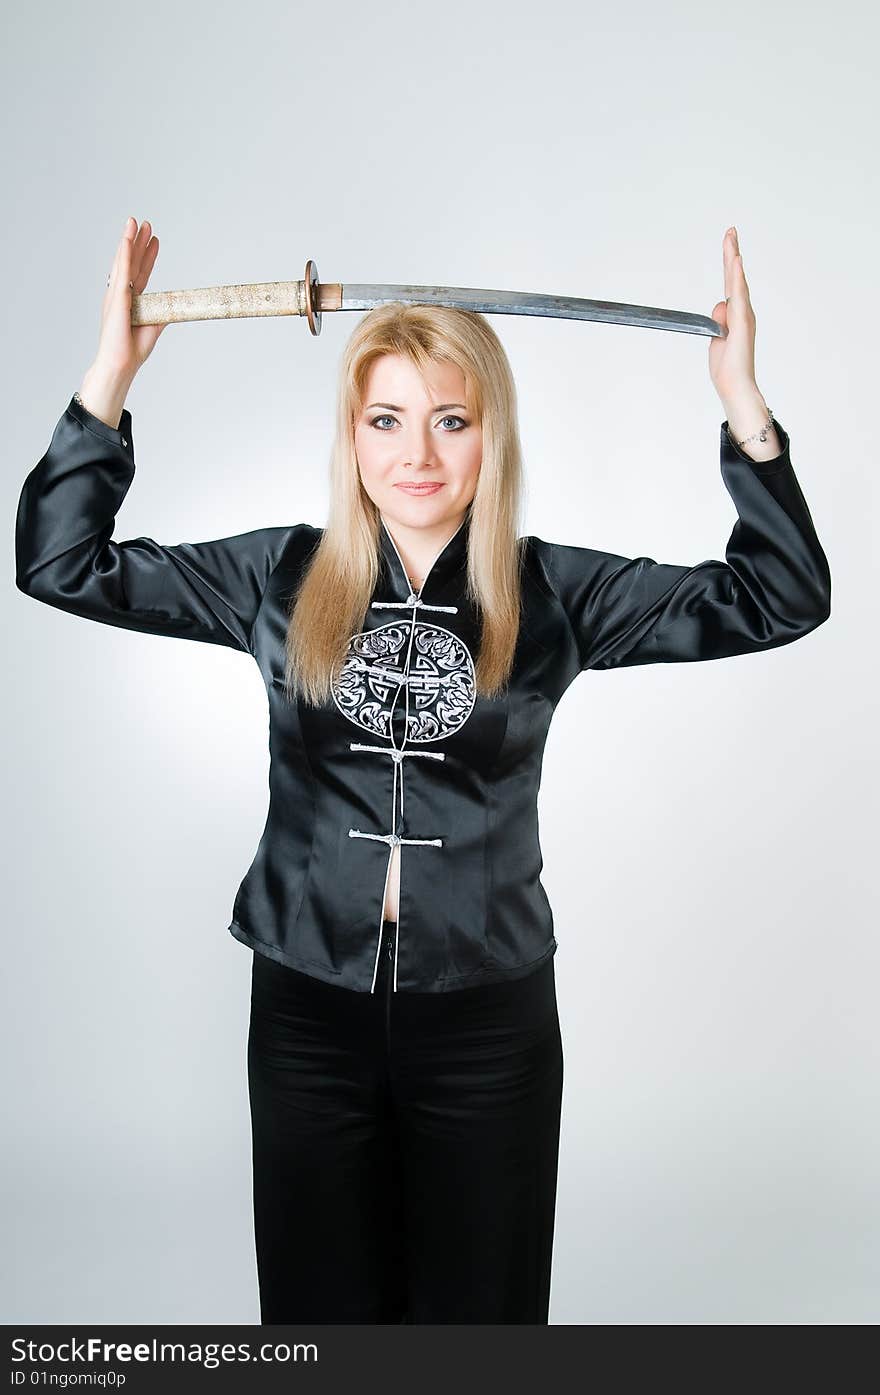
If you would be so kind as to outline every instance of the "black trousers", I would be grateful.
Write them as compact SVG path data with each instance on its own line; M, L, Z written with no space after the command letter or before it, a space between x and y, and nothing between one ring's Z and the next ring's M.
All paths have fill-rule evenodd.
M248 1069L253 1148L253 1193L257 1265L262 1323L548 1323L563 1071L553 958L525 978L443 993L391 992L389 945L393 946L395 922L384 922L382 966L373 995L322 982L255 952L253 960Z

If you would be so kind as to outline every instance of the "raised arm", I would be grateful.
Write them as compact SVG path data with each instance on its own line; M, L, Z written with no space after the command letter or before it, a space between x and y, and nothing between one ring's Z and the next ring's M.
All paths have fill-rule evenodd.
M48 449L25 480L18 505L15 538L17 587L36 599L79 616L128 629L224 645L252 653L251 634L268 580L294 528L268 527L213 541L163 546L147 536L114 543L115 517L131 485L135 470L131 415L125 408L115 429L72 398L55 428Z
M547 580L568 615L581 668L607 668L649 663L710 660L784 645L813 630L830 616L831 580L829 567L792 466L788 434L777 420L775 426L754 377L756 323L735 228L729 228L723 242L725 299L715 304L712 315L728 332L709 341L709 372L727 414L721 429L721 474L739 515L727 545L725 561L710 559L689 567L659 564L649 557L634 558L534 540Z
M827 560L790 460L789 435L779 421L775 422L783 448L777 458L757 463L734 444L726 420L721 427L721 475L739 513L726 547L726 561L710 559L691 566L664 564L644 556L634 558L534 539L549 584L558 597L571 623L581 669L603 669L649 663L711 660L785 645L814 629L830 616L831 577Z
M265 528L214 541L163 546L148 537L112 542L115 518L132 482L135 466L130 412L124 406L127 391L166 326L162 325L131 326L131 296L144 291L157 258L159 244L149 222L128 219L117 248L102 304L100 340L96 357L56 426L46 453L26 478L19 501L15 530L16 582L21 591L52 606L97 621L139 631L220 644L253 653L250 640L267 582L294 528Z

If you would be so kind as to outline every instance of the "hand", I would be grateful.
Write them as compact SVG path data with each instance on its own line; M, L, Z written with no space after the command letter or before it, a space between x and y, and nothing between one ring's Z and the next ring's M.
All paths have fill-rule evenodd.
M117 249L102 306L100 340L94 366L96 373L115 381L132 381L136 373L150 355L165 324L131 326L131 296L144 292L159 252L159 239L151 234L151 224L146 220L138 227L135 219L129 217Z
M731 227L726 233L723 242L724 282L726 300L718 302L713 309L711 317L728 330L727 338L713 337L709 343L709 370L714 387L725 406L748 399L756 393L754 360L756 321L743 268L736 229Z

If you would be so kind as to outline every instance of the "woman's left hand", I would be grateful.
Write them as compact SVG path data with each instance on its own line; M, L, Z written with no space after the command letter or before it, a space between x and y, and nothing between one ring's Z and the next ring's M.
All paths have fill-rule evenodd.
M723 242L724 283L726 299L716 303L711 316L728 330L726 338L712 337L709 343L709 370L714 387L725 406L746 399L756 392L754 357L756 321L743 268L736 229L731 227L726 233Z

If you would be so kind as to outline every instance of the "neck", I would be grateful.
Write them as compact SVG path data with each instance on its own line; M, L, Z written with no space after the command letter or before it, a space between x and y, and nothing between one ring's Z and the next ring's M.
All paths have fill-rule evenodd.
M381 517L392 537L405 567L409 579L414 589L419 589L432 565L445 546L463 524L465 512L451 523L448 520L432 529L410 527L388 519L383 513Z

